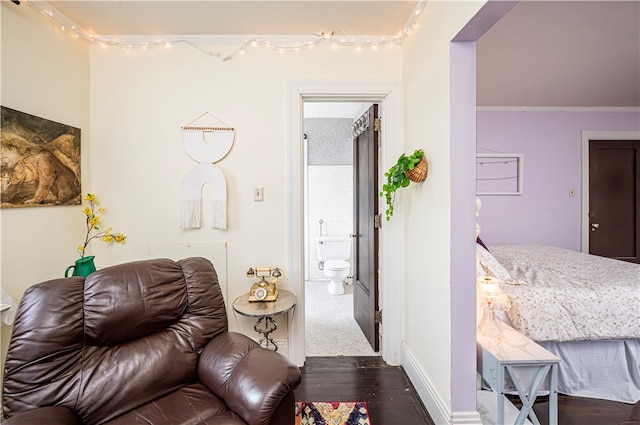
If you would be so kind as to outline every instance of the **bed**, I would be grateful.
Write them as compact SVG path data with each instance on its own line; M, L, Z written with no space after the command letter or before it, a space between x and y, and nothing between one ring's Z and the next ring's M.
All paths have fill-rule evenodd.
M559 370L558 391L563 394L604 399L635 404L640 398L640 265L549 246L535 245L503 245L489 246L487 250L478 245L478 256L483 270L499 279L503 290L510 297L511 307L503 320L562 359Z

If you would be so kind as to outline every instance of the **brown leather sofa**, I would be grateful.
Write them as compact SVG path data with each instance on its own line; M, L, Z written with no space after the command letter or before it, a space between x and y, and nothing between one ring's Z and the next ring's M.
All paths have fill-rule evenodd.
M178 425L259 424L293 425L294 421L294 389L300 384L300 370L280 354L264 348L242 334L229 332L225 305L213 265L205 258L188 258L177 262L167 259L154 259L128 263L100 270L88 276L52 280L35 285L27 290L20 302L5 363L3 393L4 425L112 424Z

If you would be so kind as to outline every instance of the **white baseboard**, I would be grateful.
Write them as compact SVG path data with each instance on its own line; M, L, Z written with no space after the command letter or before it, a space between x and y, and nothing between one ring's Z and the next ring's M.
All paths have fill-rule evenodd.
M483 425L482 419L480 415L477 411L471 411L467 412L452 412L452 425Z
M288 339L274 339L275 343L277 344L278 348L277 352L283 355L288 358L289 358L289 348Z
M289 358L289 343L288 339L284 338L282 339L278 339L274 338L275 343L277 344L278 348L277 352L288 358ZM260 335L246 335L257 343L260 338ZM260 345L271 350L275 349L271 343L267 348L264 342ZM242 331L234 331L237 332L242 333Z
M406 344L402 341L401 348L401 363L424 405L436 425L482 425L481 415L476 411L462 412L451 412L449 406L439 395L435 388Z

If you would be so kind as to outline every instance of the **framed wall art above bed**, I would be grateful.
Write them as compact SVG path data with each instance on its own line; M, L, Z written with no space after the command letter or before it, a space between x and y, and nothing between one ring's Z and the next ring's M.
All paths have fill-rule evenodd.
M524 155L520 153L476 153L476 189L477 195L522 195L524 187Z

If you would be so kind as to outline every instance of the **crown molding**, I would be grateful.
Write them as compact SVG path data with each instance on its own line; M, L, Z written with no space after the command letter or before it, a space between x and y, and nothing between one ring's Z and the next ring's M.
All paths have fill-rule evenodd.
M565 107L543 106L477 106L476 109L479 112L619 112L630 112L635 113L640 112L640 107L615 107L605 106L583 107Z
M318 34L306 35L164 35L94 35L91 44L99 44L103 41L108 41L124 45L130 44L135 45L168 43L175 44L183 43L187 44L210 45L231 45L242 44L256 40L262 43L269 43L281 45L292 44L300 45L306 42L310 43L315 42L319 38L325 39L327 43L334 43L339 44L343 43L356 44L379 44L383 43L394 44L400 44L397 35L347 36L341 36L333 35L324 37Z

